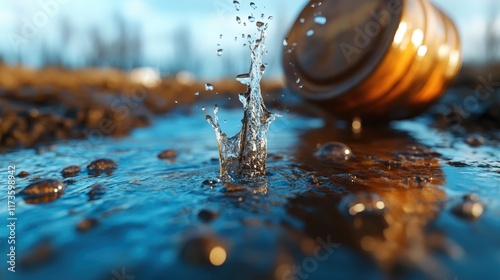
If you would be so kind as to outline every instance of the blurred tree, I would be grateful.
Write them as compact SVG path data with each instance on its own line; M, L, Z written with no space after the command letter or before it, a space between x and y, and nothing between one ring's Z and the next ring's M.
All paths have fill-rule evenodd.
M494 1L490 1L488 12L489 16L486 27L486 55L487 63L491 64L499 61L500 59L500 30L498 21L500 20L499 9L499 4L496 0Z

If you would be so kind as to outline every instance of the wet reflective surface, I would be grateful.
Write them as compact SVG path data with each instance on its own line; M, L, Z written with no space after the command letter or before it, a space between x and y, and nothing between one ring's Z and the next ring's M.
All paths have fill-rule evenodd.
M217 144L201 110L191 113L173 112L154 121L151 127L138 129L129 136L116 139L106 138L94 146L86 140L73 140L56 144L53 148L37 152L30 148L0 155L2 171L10 164L29 175L15 178L19 190L41 180L52 179L65 183L64 193L47 200L32 201L17 194L17 245L18 267L14 278L3 269L0 273L1 279L115 279L124 274L143 279L235 279L278 279L385 278L393 276L415 279L463 279L498 278L500 261L500 173L499 132L494 130L484 134L480 145L466 137L434 129L427 118L397 122L386 128L364 128L353 133L350 127L342 129L319 118L276 111L283 114L269 130L266 180L255 184L220 183ZM328 156L317 158L318 148L330 142L344 143L349 149L349 157ZM225 125L237 129L242 109L225 109L219 118L231 120ZM83 171L70 173L73 177L64 179L61 170L76 165ZM6 207L1 207L0 218L6 220ZM94 161L104 159L102 168L88 168L100 166ZM0 200L6 203L6 193L1 193ZM157 157L164 151L173 156ZM2 252L6 251L5 243L1 243Z

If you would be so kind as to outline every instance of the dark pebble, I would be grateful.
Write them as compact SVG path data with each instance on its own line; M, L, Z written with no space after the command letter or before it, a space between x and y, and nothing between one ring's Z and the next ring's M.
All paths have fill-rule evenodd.
M180 259L186 263L194 265L211 265L210 256L211 252L215 247L219 247L224 248L220 241L215 238L211 236L198 236L187 239L181 247L179 254Z
M22 267L29 268L37 266L45 263L54 257L55 251L51 243L47 241L43 241L37 245L30 251L23 254L21 258L21 262Z
M475 134L468 136L465 140L467 144L472 147L478 147L484 144L485 138L480 135Z
M72 179L68 179L63 181L66 185L74 185L76 182L77 181Z
M81 232L87 231L92 228L96 226L98 224L98 220L94 218L86 218L77 224L76 229Z
M457 204L451 209L452 213L461 218L473 220L479 218L484 212L484 205L479 200L478 196L475 194L468 194L463 197L461 202Z
M200 211L197 216L203 222L207 223L212 221L218 217L218 214L209 210L204 209Z
M92 186L91 189L88 194L89 198L89 200L96 200L100 198L105 193L105 189L102 185L98 184L96 184Z
M160 159L167 159L172 160L176 158L177 154L174 150L165 150L158 154L157 157Z
M61 171L61 176L62 174L63 178L73 177L77 176L81 169L80 167L75 165L72 165L65 168Z
M109 175L116 169L117 165L115 162L109 159L99 159L90 163L87 167L88 174L97 176L103 173L105 173Z
M202 186L208 187L212 187L211 188L215 186L218 182L216 180L206 179L208 180L204 180L202 183Z
M458 162L450 161L449 160L448 165L455 167L468 167L469 165L463 162Z
M46 180L38 181L31 184L26 187L26 188L20 193L26 197L31 198L48 197L52 197L56 196L57 197L61 195L66 187L64 183L58 180L52 179L48 179Z
M29 176L31 174L26 171L22 171L18 173L17 176L19 178L25 178Z

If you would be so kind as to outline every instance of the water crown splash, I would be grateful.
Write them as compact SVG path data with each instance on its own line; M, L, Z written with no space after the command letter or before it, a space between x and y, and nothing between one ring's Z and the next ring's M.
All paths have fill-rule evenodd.
M247 92L239 94L239 99L242 103L244 108L244 115L242 121L242 129L234 136L229 138L221 129L217 115L218 111L217 105L214 106L214 118L207 114L206 119L213 128L215 132L218 144L220 164L220 179L223 181L231 181L235 179L250 179L264 176L266 171L267 147L267 133L269 126L274 119L279 116L268 111L263 101L261 93L260 82L265 71L265 65L263 62L263 56L265 52L265 47L266 31L269 24L258 21L256 24L258 32L254 35L255 39L249 35L248 38L251 55L250 73L238 75L236 79L247 86Z

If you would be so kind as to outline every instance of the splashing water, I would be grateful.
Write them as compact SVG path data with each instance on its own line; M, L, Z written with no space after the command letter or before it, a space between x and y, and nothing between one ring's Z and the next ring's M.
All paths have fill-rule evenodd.
M229 139L221 129L217 115L218 111L217 105L214 106L214 118L207 114L206 119L215 131L218 144L220 163L220 179L223 181L230 181L234 179L249 179L261 177L265 174L266 170L267 148L267 132L270 124L278 115L270 113L263 102L260 86L260 82L265 68L263 62L263 56L265 52L265 47L266 31L268 25L258 21L257 25L258 31L255 35L256 39L249 40L249 44L251 53L251 62L249 74L242 74L237 76L237 80L248 86L247 92L239 94L239 99L242 103L244 108L244 114L241 131Z

